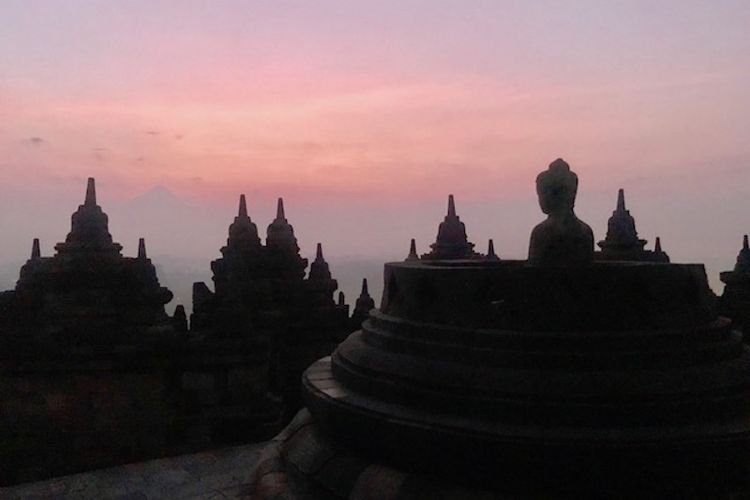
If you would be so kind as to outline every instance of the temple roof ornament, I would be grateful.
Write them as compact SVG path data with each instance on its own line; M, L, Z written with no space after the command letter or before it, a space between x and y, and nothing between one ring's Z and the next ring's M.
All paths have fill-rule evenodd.
M144 260L148 258L147 256L145 243L145 239L143 238L139 238L138 247L137 258L141 260Z
M500 259L498 255L495 252L493 239L489 239L488 244L488 248L487 252L486 259L492 261L499 261Z
M736 263L734 271L740 273L750 273L750 247L748 243L748 235L744 235L742 247L737 257Z
M227 242L227 247L243 249L253 249L261 246L261 242L258 233L257 227L248 215L245 194L240 195L238 214L229 228L229 236Z
M289 224L285 216L283 198L278 198L277 203L277 210L276 217L267 228L267 236L266 240L267 246L271 248L287 250L296 253L299 251L298 243L294 233L293 225Z
M609 253L621 255L625 258L628 254L642 252L647 241L639 238L636 229L634 219L626 208L625 203L624 190L619 188L616 208L608 222L608 230L605 239L597 243L604 254Z
M120 244L114 243L108 228L108 218L96 201L95 178L88 178L87 187L84 202L71 217L71 230L63 243L58 243L55 248L59 254L76 254L92 252L119 255L122 248Z
M413 237L410 242L410 248L409 253L406 259L404 260L409 261L415 261L420 260L419 256L417 253L415 240Z
M366 278L362 280L361 292L355 303L355 307L352 314L351 320L352 324L355 328L359 328L362 322L368 318L371 310L375 308L375 300L370 296L368 288L368 282Z
M310 264L309 279L314 281L319 280L331 280L331 275L328 263L325 260L323 256L322 247L321 243L317 243L316 254L315 260Z
M454 200L454 196L451 194L448 199L448 205L447 214L439 226L436 242L431 245L432 251L422 256L423 259L433 260L454 259L472 259L480 256L473 250L474 244L468 241L466 232L465 225L457 215Z
M41 258L40 245L39 239L38 238L34 238L32 243L31 260L37 260Z

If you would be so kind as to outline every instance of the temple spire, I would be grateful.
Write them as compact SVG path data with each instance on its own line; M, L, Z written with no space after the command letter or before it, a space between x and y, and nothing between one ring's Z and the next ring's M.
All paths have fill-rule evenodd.
M343 291L339 291L338 296L338 305L340 306L344 306L345 304L345 295Z
M493 239L489 239L488 242L487 260L500 260L496 253L495 252Z
M88 178L87 187L84 204L84 206L93 206L97 205L96 196L95 183L95 179L92 177Z
M475 253L473 249L474 244L468 241L464 224L457 215L455 204L454 197L451 193L448 198L448 207L447 214L439 225L437 238L435 243L430 245L432 252L422 255L422 259L429 260L460 259L468 259L479 258L479 254Z
M647 241L638 237L634 218L626 208L624 191L621 187L618 191L616 207L608 221L607 233L603 241L597 242L601 250L597 258L601 260L614 260L637 261L647 258L644 247Z
M357 298L351 319L352 326L355 328L359 328L364 320L366 320L369 316L370 311L375 308L375 303L373 299L369 294L368 287L368 283L366 277L362 281L361 295Z
M292 225L287 220L285 216L285 211L283 198L279 197L277 201L277 205L276 218L268 225L266 241L268 247L274 249L279 250L287 254L298 254L299 249Z
M55 249L58 254L79 255L88 254L92 252L119 255L122 248L118 243L114 243L108 229L108 217L97 203L94 178L88 178L85 200L71 216L71 229L64 242L56 244Z
M286 220L285 215L284 207L283 198L279 197L277 203L277 210L276 219L279 220Z
M140 259L147 259L147 256L145 244L145 239L143 238L139 238L138 249L137 258Z
M242 249L243 251L252 250L256 251L262 246L258 233L257 227L252 221L248 215L246 200L245 194L240 194L238 213L229 228L229 237L227 241L227 246L222 249L222 253L228 248Z
M453 194L449 194L448 203L448 209L447 216L451 218L455 218L456 216L456 210L455 205L454 198Z
M748 243L748 235L743 235L743 239L742 248L738 255L736 264L735 268L735 272L750 273L750 246Z
M655 239L655 243L654 252L657 253L662 253L662 250L660 238L658 235Z
M309 279L315 281L323 281L332 279L328 263L324 260L321 242L320 244L318 242L316 250L316 259L310 264Z
M240 197L239 204L238 217L248 217L248 215L246 203L246 198L244 194L241 194Z
M34 237L32 245L31 258L33 260L35 260L41 258L40 246L39 239Z
M410 248L409 253L406 259L406 261L410 261L419 260L419 257L416 250L416 245L415 240L413 237L410 242Z
M743 235L742 247L738 253L733 271L721 272L720 277L721 281L725 283L729 288L731 283L733 288L739 283L746 283L750 274L750 245L748 241L748 235ZM727 288L725 288L724 296L727 296ZM736 319L732 316L733 321ZM731 292L736 294L736 291ZM743 287L748 285L744 284Z
M618 191L618 195L617 202L616 211L620 212L624 212L626 210L624 194L624 189L620 188Z

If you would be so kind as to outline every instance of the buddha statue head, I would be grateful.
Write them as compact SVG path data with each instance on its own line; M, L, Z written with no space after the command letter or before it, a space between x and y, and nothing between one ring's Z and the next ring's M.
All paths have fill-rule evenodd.
M556 266L583 265L593 261L593 232L589 226L577 218L573 210L578 186L578 177L564 160L559 158L550 164L547 170L539 174L536 180L536 188L541 209L548 216L546 220L536 226L532 232L530 243L528 264L533 265Z
M549 165L548 169L537 176L536 183L536 188L539 199L539 203L543 212L548 215L572 212L575 202L578 184L578 178L576 174L570 170L569 166L563 159L559 158Z

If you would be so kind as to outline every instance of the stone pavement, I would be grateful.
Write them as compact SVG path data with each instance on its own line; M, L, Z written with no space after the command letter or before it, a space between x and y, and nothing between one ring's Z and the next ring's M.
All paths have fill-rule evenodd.
M55 500L80 499L113 500L190 499L234 499L247 497L249 488L260 451L268 443L257 443L186 455L172 457L125 465L9 487L0 488L0 497L4 500Z

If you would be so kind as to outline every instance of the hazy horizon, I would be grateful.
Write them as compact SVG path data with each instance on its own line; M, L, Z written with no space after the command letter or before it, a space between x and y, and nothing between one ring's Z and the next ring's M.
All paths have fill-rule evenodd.
M718 271L732 268L743 234L748 232L747 204L750 197L750 35L750 3L739 1L599 1L553 2L422 0L354 2L284 0L280 2L201 1L116 3L85 0L34 2L7 0L0 9L0 149L0 286L12 287L11 268L27 259L33 237L40 237L44 255L69 231L69 217L81 201L87 176L96 177L100 204L110 216L110 231L132 256L141 235L157 265L162 255L167 277L184 262L192 262L190 275L205 276L223 244L241 192L248 196L249 211L262 236L273 216L276 197L283 196L304 256L310 258L320 241L336 276L338 262L402 259L412 237L424 253L432 243L449 193L455 194L458 211L480 252L491 237L501 258L525 258L531 228L543 218L535 200L534 179L554 158L564 157L581 178L576 212L602 240L619 188L624 188L641 237L652 243L657 234L674 262L705 262L714 291L721 293ZM353 277L341 281L350 303L359 292Z
M114 239L123 245L123 255L136 256L138 238L145 237L148 255L156 266L159 279L176 294L167 309L171 312L177 303L191 309L191 288L194 281L204 281L212 288L210 261L220 257L220 249L226 242L228 227L236 214L238 199L233 205L203 204L196 200L181 199L161 184L129 200L109 200L97 181L97 200L109 217L110 231ZM368 278L372 297L379 303L383 287L382 268L385 262L402 260L407 255L410 235L416 235L419 254L428 252L446 210L447 201L421 206L403 204L401 217L391 213L365 221L350 220L345 204L323 208L324 217L315 213L316 206L295 207L285 200L286 216L295 229L303 256L313 261L316 243L321 242L333 274L352 307L359 293L362 278ZM18 231L30 235L22 240L5 241L0 254L0 290L13 289L20 267L30 255L32 237L39 237L42 256L54 256L54 244L63 240L70 229L70 215L83 200L86 183L82 183L78 198L70 200L69 214L56 209L57 202L35 204L35 213L5 213L5 222L16 221ZM480 252L485 252L488 237L494 238L496 250L503 259L526 259L527 233L543 218L532 192L525 199L506 202L504 209L515 217L497 222L496 233L490 233L493 223L481 217L484 210L496 210L498 200L462 205L460 199L456 200L458 214L466 224L469 238ZM683 249L673 248L670 239L675 233L667 229L657 233L662 239L662 245L675 263L705 263L710 284L718 295L724 287L719 280L719 272L732 269L741 244L741 234L725 245L712 245L701 255L691 255ZM266 228L275 215L275 204L248 198L248 212L264 241ZM596 205L610 205L585 220L592 224L597 241L604 238L607 220L615 206L615 194L611 199L586 204L586 212ZM650 215L633 206L626 190L627 207L635 217L640 236L648 239L647 248L653 248L653 238L643 231L643 226L653 232L653 223L649 224ZM367 246L373 236L392 241L400 234L402 238L400 246L389 248ZM337 238L342 230L350 235L345 245L331 245L329 240ZM485 238L475 239L474 224L482 227ZM656 211L653 218L663 220L664 214ZM689 220L682 220L679 228L689 227ZM419 221L430 218L431 222L420 226ZM522 224L529 223L525 233ZM507 239L497 234L511 235Z

